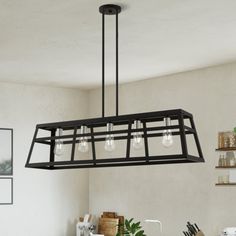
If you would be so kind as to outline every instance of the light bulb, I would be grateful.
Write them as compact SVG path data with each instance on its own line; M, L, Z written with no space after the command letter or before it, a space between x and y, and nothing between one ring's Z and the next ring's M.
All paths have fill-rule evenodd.
M173 138L172 133L170 129L166 129L168 130L164 130L163 133L162 144L163 146L168 148L169 147L173 145ZM171 124L171 119L169 117L165 117L167 118L164 118L164 120L166 127L170 126Z
M61 156L63 154L64 150L64 145L62 140L61 139L57 139L55 142L54 153L56 156ZM59 137L63 135L63 129L59 128L58 131L58 135Z
M114 136L113 134L110 134L106 135L105 147L104 145L105 150L110 152L114 150L115 149L115 145ZM113 125L112 123L108 123L107 126L107 132L109 132L113 131Z
M84 153L87 152L88 152L89 148L88 144L88 140L86 136L82 136L84 137L80 137L79 142L78 149L79 151ZM87 127L85 126L81 126L81 133L82 135L86 133Z
M139 149L143 147L143 142L142 133L140 132L135 132L133 135L133 143L132 141L133 146L135 149ZM140 120L136 120L135 119L134 124L135 129L140 129L141 127L141 122Z

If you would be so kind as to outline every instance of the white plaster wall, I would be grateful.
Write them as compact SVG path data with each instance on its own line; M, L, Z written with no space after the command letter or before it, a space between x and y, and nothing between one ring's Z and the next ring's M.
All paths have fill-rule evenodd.
M64 120L85 118L87 113L87 105L86 107L87 93L79 90L29 86L14 84L0 83L0 127L9 127L14 129L14 205L10 206L0 206L0 236L11 236L15 235L20 236L75 236L75 220L88 211L88 170L55 171L46 171L34 169L27 169L24 167L35 127L36 123L50 122Z
M236 63L219 66L203 69L122 85L120 89L120 114L170 109L175 108L182 108L194 114L195 122L198 129L201 143L206 160L205 164L162 165L158 166L105 168L90 170L89 181L90 196L89 200L90 212L100 215L102 211L115 211L128 218L132 217L142 221L146 218L158 218L163 222L164 236L181 235L187 221L197 222L204 230L206 236L216 236L223 227L230 226L236 226L236 187L215 187L215 182L220 171L214 169L219 155L214 151L217 144L217 131L222 130L230 130L236 126ZM90 105L90 116L99 116L101 112L100 95L100 89L91 90L89 95ZM107 114L114 114L114 87L109 87L106 94L107 102ZM158 235L157 227L145 225L148 235Z

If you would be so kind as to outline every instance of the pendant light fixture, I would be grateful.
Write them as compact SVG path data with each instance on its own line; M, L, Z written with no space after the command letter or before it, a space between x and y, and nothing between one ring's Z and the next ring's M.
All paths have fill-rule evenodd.
M25 167L31 168L48 169L52 170L57 169L84 168L122 166L184 163L204 162L203 156L192 114L180 109L151 112L126 115L119 115L119 99L118 62L118 16L121 11L121 7L117 5L108 4L100 6L99 10L102 15L102 117L90 119L41 124L36 125L36 129L32 141ZM116 80L116 116L105 117L105 15L114 15L116 19L116 64L115 68ZM46 161L32 161L32 156L35 146L40 144L48 147L48 156ZM191 147L195 146L198 154L190 156L188 148L188 137L194 138ZM102 143L106 155L99 156L96 146ZM124 155L119 157L115 157L115 148L124 149ZM76 159L76 152L82 153L85 157L90 154L90 158ZM160 145L164 145L165 153L160 154ZM172 149L176 151L171 154L165 152ZM125 145L118 146L120 141L125 141ZM133 156L132 151L140 153ZM180 152L177 152L177 146L179 146ZM41 135L41 131L48 134ZM105 158L108 154L109 158Z

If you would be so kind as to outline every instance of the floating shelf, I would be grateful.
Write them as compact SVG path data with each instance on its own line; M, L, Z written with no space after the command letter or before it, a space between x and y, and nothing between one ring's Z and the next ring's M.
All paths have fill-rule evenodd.
M217 148L216 151L236 151L236 147L231 147L229 148Z
M214 168L219 169L236 169L236 166L217 166Z
M235 186L236 184L236 183L217 183L214 185L219 186Z

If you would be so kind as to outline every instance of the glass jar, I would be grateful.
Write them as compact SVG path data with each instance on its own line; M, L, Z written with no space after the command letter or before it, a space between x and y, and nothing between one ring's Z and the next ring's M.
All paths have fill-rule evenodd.
M224 148L224 132L218 132L218 148Z
M228 143L230 148L231 146L231 148L236 146L235 143L236 145L236 136L234 132L227 132L228 136Z

